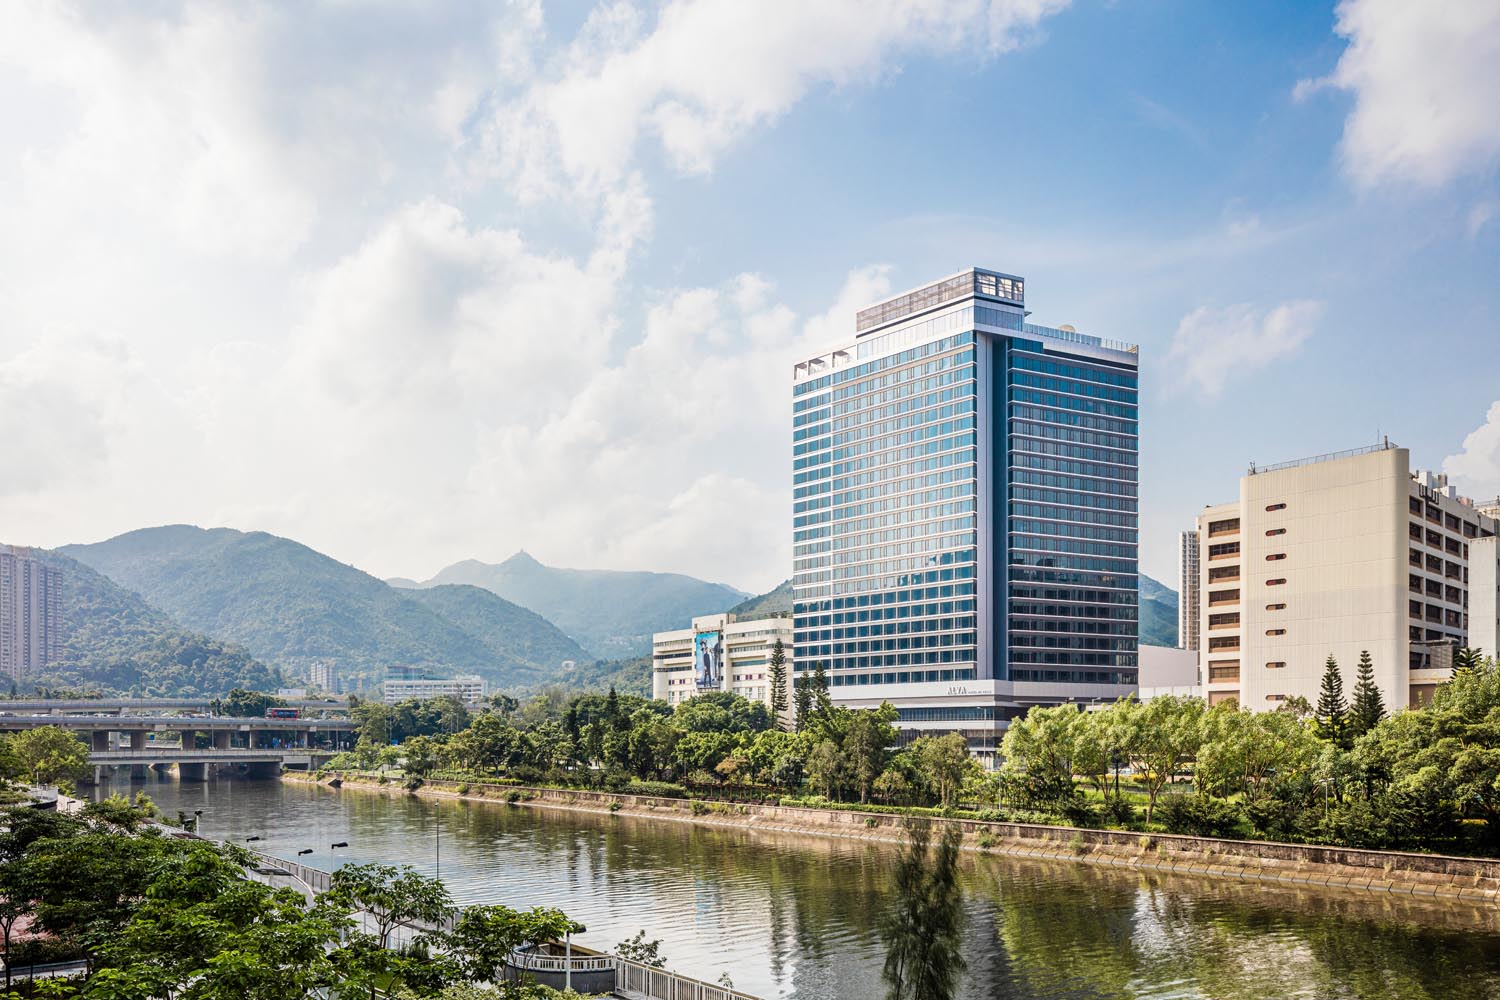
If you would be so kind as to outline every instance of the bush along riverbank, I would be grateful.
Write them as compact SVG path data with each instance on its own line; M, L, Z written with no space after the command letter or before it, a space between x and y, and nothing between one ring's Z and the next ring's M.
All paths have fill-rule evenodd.
M956 825L964 835L964 847L973 851L1253 881L1394 893L1470 902L1491 908L1500 898L1500 860L1166 834L1146 835L1122 831L996 821L957 815L932 815L936 826ZM386 793L454 797L506 806L564 809L589 813L895 843L902 842L910 812L764 802L730 802L570 788L538 787L493 782L434 779L411 780L373 773L285 773L285 780Z
M521 704L502 697L473 717L461 706L359 704L352 710L361 727L357 749L332 761L335 770L397 769L405 780L441 778L703 799L916 812L982 820L1389 850L1500 857L1500 669L1465 652L1452 681L1439 688L1431 705L1386 716L1367 656L1358 666L1352 699L1344 697L1342 668L1330 658L1317 707L1292 698L1275 711L1248 712L1229 702L1209 707L1197 699L1160 698L1144 703L1130 699L1084 712L1073 706L1034 708L1006 730L998 772L980 767L960 734L925 735L903 745L892 706L858 711L833 704L820 670L798 679L794 710L781 714L725 691L699 695L677 705L611 693L566 699L554 692Z

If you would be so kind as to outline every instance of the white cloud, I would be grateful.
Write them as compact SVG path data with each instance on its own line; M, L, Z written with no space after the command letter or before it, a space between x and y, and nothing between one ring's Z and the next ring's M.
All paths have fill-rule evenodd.
M1312 334L1322 311L1321 303L1300 299L1279 305L1267 311L1259 310L1249 304L1239 304L1220 309L1201 307L1184 316L1179 323L1161 369L1176 373L1183 384L1194 387L1204 395L1215 395L1221 391L1230 377L1247 375L1297 353Z
M1463 489L1478 497L1490 498L1500 495L1500 400L1491 404L1485 418L1485 422L1464 438L1461 451L1444 459L1443 470Z
M379 573L425 574L458 557L500 558L522 545L559 564L683 570L749 588L779 582L789 568L787 442L790 364L848 332L854 309L887 290L882 268L855 271L825 314L795 317L767 278L750 273L639 296L635 270L654 223L648 175L662 156L678 172L706 172L749 130L769 125L816 89L881 81L913 53L991 56L1024 42L1067 0L895 0L810 4L677 0L648 15L627 2L600 5L574 39L550 43L537 2L436 10L413 5L110 7L23 1L0 6L0 315L0 421L37 428L14 458L25 467L0 489L5 538L59 545L171 520L259 528L288 535Z
M1490 0L1423 3L1406 0L1344 0L1338 7L1337 30L1349 44L1329 77L1301 82L1294 93L1300 98L1327 86L1351 92L1356 102L1346 122L1341 149L1345 168L1358 184L1368 186L1387 180L1436 186L1463 174L1486 172L1500 159L1500 115L1495 112L1500 88L1500 5Z
M619 1L596 8L576 40L552 61L550 75L495 112L483 143L496 168L516 182L523 195L537 198L563 189L606 190L630 167L643 134L654 139L676 169L688 174L709 172L717 158L749 129L776 120L817 85L849 86L893 72L904 53L972 51L981 56L1013 49L1030 37L1045 18L1067 6L1069 0L802 0L679 0L664 5L653 26L634 4Z

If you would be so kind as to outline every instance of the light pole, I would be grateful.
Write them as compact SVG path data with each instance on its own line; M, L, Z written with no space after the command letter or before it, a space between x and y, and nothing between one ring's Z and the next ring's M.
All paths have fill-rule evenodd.
M194 810L195 823L194 824L194 833L201 837L203 835L201 818L203 814L203 809Z

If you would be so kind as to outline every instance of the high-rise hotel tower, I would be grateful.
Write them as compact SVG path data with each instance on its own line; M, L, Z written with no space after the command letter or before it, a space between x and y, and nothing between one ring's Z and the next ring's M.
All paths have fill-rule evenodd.
M991 756L1007 723L1035 704L1115 699L1133 691L1137 681L1138 351L1131 345L1027 323L1022 278L974 268L859 311L852 340L794 366L794 664L799 677L825 666L835 702L855 706L896 705L903 733L962 731L976 755Z

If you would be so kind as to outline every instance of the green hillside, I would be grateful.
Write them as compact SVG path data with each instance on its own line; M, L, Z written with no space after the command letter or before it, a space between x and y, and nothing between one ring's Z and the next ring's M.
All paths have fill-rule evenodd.
M243 648L181 628L164 613L86 565L57 552L43 552L40 558L61 570L64 637L59 660L33 681L36 686L116 693L135 697L221 695L232 689L273 690L284 682L280 673L261 663Z
M709 583L685 575L665 573L560 569L544 565L523 551L496 565L469 560L447 567L424 585L467 584L483 588L539 614L562 629L598 658L625 658L649 653L652 632L687 627L692 616L723 612L750 595L721 584Z
M757 617L790 616L792 612L793 597L792 582L788 579L766 593L748 599L728 610L743 620Z
M526 675L554 675L564 661L582 662L591 659L581 646L540 615L503 599L487 590L469 585L439 585L434 587L401 592L403 596L425 606L486 645L500 664L515 675L514 683L522 683Z
M262 660L300 672L309 661L331 659L343 670L378 670L395 663L423 665L451 673L475 672L502 686L527 679L516 672L557 665L550 661L531 662L524 650L558 647L556 631L533 617L504 611L514 626L514 635L501 626L485 626L483 637L471 634L439 611L372 576L293 541L265 533L176 525L135 531L96 544L67 546L63 551L140 594L184 626L243 645ZM471 624L484 613L471 602L455 601ZM495 651L507 634L510 649L502 656Z

